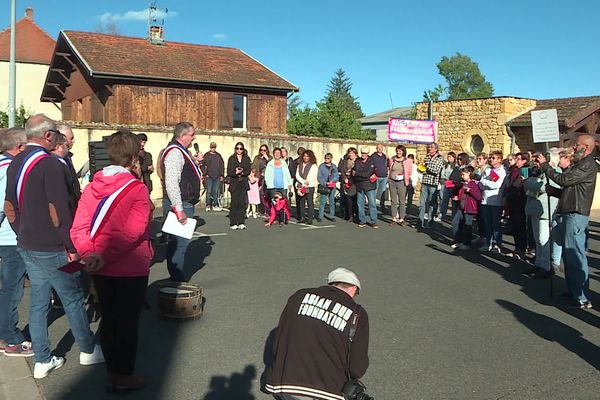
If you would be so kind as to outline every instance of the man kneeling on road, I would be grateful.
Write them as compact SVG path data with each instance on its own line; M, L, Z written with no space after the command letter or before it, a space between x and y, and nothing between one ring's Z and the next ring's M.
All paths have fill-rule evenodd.
M334 400L344 400L342 390L349 377L358 379L366 372L369 362L368 356L369 326L367 311L354 301L361 288L360 282L354 273L344 268L337 268L328 275L328 285L309 289L301 289L290 297L280 319L274 344L274 361L267 371L267 381L265 389L280 400L300 400L305 399ZM351 331L354 335L350 344Z

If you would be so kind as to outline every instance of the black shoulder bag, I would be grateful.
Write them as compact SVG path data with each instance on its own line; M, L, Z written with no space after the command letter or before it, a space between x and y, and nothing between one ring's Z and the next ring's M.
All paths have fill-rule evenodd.
M319 183L317 189L317 191L319 194L328 195L331 193L332 189L325 185L323 185ZM329 166L328 182L331 182L332 180L332 174L333 168Z
M347 374L348 380L342 390L343 395L345 400L373 400L375 398L366 393L366 386L359 380L351 377L349 369L350 367L350 357L353 340L356 333L357 325L359 315L358 312L352 315L352 319L349 331L349 344L347 362L348 367Z

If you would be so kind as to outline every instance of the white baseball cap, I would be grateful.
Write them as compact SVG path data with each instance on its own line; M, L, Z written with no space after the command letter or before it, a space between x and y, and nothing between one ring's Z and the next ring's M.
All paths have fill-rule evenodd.
M345 268L340 268L335 269L329 273L327 281L329 284L337 282L345 283L357 286L360 291L361 285L357 275L353 272Z

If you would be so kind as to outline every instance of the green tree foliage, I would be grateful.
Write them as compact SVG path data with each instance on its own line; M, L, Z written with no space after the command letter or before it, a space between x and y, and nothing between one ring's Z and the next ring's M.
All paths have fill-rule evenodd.
M312 109L307 105L302 108L302 102L298 96L293 96L288 103L288 118L287 129L288 133L298 135L337 138L370 139L375 139L370 131L362 131L361 126L357 119L364 116L357 98L351 95L352 83L343 70L338 69L327 86L326 96L316 104L316 108Z
M446 80L447 86L438 85L435 89L425 91L423 96L425 100L434 100L476 98L490 97L494 95L494 89L492 84L486 81L485 77L481 72L478 64L469 57L460 53L457 53L451 57L443 56L441 60L437 65L440 75Z
M15 127L24 127L26 120L32 115L31 111L25 109L23 105L20 105L16 112L15 119ZM0 111L0 128L8 128L9 117L8 116L8 112Z

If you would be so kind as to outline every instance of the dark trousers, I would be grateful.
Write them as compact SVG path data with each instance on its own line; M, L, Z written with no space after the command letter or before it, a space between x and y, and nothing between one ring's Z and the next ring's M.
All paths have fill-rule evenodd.
M305 194L302 196L297 197L298 204L299 210L299 214L300 220L305 220L311 223L314 217L314 195L315 187L308 187Z
M246 187L245 183L243 185L236 182L237 187L231 192L231 200L229 216L230 220L230 226L244 224L245 220L245 213L247 205L247 191L242 189Z
M344 194L345 200L340 204L344 204L344 208L342 216L345 219L349 221L353 221L356 216L358 212L357 203L357 195L355 194L352 196Z
M515 243L515 249L519 251L525 251L527 248L527 225L525 213L525 202L518 200L514 200L512 201L508 201L508 207L511 221L512 231Z
M407 198L406 205L406 213L409 214L413 206L413 201L415 190L414 186L410 185L407 188L406 194Z
M140 314L145 301L145 294L148 280L148 276L132 277L114 277L94 275L93 279L97 290L102 316L100 324L100 342L105 359L108 373L120 375L132 375L134 371L138 341L138 323Z

